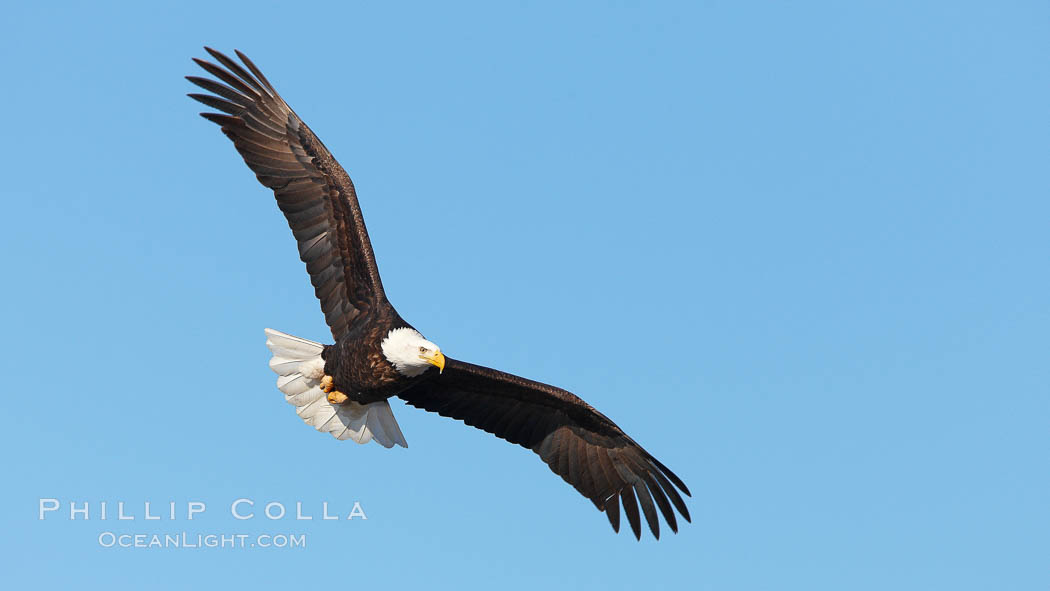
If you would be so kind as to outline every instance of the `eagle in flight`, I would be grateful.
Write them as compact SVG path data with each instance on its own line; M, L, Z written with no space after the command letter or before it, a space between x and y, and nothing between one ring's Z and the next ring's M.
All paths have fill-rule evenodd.
M204 48L218 63L194 59L214 79L192 76L186 78L211 94L188 94L192 98L220 112L200 113L205 118L219 125L261 183L272 190L288 222L335 342L328 346L266 328L267 344L273 355L269 365L279 376L276 384L306 423L341 440L349 439L362 444L373 440L386 447L408 446L387 402L394 395L411 405L455 419L535 452L551 469L606 514L614 530L619 531L621 505L636 538L641 538L640 514L644 516L654 537L660 538L659 510L673 532L677 532L676 509L687 522L690 514L679 492L690 494L683 481L600 412L567 390L451 358L402 318L386 297L354 187L349 176L309 127L292 110L258 68L242 52L235 52L242 63L208 47Z

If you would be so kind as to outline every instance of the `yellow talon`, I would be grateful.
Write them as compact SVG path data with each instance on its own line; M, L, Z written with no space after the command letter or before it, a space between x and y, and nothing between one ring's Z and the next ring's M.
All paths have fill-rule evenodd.
M320 387L323 392L327 393L327 399L330 404L342 404L348 400L348 396L341 392L336 390L334 385L333 378L328 375L324 375L321 380Z

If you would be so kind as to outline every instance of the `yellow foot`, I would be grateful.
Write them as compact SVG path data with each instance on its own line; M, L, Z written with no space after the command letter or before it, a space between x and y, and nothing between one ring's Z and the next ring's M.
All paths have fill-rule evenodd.
M320 387L323 392L327 393L327 399L330 404L342 404L348 400L348 396L341 392L336 390L333 382L333 378L328 375L324 375L320 383Z
M329 403L334 404L341 404L347 401L348 397L344 393L337 391L333 390L327 394L327 399Z

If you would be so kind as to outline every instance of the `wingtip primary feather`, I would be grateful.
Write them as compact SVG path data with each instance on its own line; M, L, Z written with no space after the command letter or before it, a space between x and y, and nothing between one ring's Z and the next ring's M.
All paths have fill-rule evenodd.
M628 485L621 490L620 496L625 514L626 513L631 529L637 540L641 539L641 531L640 514L633 490L632 486Z
M243 108L229 101L210 95L195 93L187 93L188 97L201 103L230 115L236 116L243 111Z
M619 496L618 494L613 494L610 498L606 500L604 509L607 515L607 517L615 533L619 533L620 529Z
M240 121L238 118L228 115L209 112L203 112L198 114L204 118L223 127L235 125Z
M645 452L645 457L658 467L666 476L669 479L687 496L691 497L691 494L688 488L680 478L664 464L647 452Z
M236 55L266 89L271 94L276 97L277 95L276 91L273 86L258 67L243 53L239 50L235 49L234 51Z

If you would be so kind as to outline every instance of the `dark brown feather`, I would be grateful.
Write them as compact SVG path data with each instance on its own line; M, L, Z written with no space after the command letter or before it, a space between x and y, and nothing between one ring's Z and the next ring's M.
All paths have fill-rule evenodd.
M620 495L627 518L635 537L640 540L641 534L640 517L636 499L633 491L633 487L628 484L620 493Z
M603 503L607 517L615 533L619 533L620 523L619 502L619 498L618 494L614 494Z
M650 494L643 481L640 478L634 481L634 487L637 498L642 508L644 515L652 533L657 540L660 535L659 528L659 520L657 517L655 508Z

